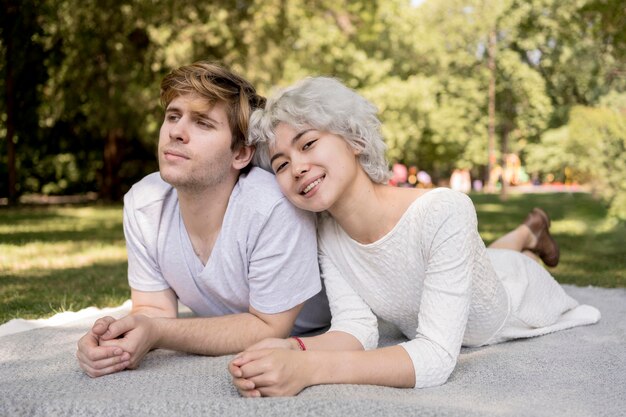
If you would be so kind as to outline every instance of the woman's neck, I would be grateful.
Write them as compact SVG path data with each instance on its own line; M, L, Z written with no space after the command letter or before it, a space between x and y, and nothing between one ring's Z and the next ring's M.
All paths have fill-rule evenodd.
M410 188L401 188L372 182L365 172L361 170L354 182L343 194L341 198L328 210L329 213L348 235L353 239L363 244L373 243L387 234L393 229L412 203L427 191Z
M391 230L397 221L390 216L390 205L393 206L393 193L389 186L372 182L367 175L361 171L349 188L344 192L340 198L328 211L329 213L352 239L364 244L371 243L379 239Z

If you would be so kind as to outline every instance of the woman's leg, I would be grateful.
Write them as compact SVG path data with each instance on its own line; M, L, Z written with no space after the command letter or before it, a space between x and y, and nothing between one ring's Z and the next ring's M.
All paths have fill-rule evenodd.
M544 263L548 266L554 267L558 264L560 255L559 247L552 237L549 232L550 220L547 214L539 208L534 208L527 216L523 223L513 230L495 241L489 246L490 248L507 249L521 252L537 260L537 256L530 256L535 254L539 256Z
M526 249L530 249L534 248L537 242L537 239L528 226L521 224L516 228L490 244L488 248L507 249L522 252Z

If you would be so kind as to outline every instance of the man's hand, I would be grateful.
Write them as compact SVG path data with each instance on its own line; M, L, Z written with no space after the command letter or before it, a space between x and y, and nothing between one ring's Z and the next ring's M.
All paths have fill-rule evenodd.
M150 350L154 348L159 338L157 326L154 325L154 319L141 314L132 314L109 324L107 331L100 336L100 345L104 347L116 347L121 349L129 354L128 362L125 368L132 369L137 368L143 358Z
M81 338L78 343L78 349L76 354L80 367L91 377L96 377L120 371L126 368L129 364L130 354L114 342L104 346L100 344L100 337L109 330L109 325L116 320L112 317L103 317L96 321L88 333Z

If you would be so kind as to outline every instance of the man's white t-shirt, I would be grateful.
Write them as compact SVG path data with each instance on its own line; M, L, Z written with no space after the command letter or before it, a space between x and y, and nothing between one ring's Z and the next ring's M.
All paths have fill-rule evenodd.
M198 316L210 317L247 312L250 306L263 313L271 314L283 312L307 301L295 324L293 334L299 334L329 326L330 314L325 293L322 289L319 273L314 215L298 209L291 205L280 191L272 174L253 167L249 173L241 175L231 194L220 232L206 266L196 256L180 213L176 189L162 180L158 172L149 175L133 186L124 199L124 226L128 256L128 275L130 287L140 291L160 291L171 288L180 300Z

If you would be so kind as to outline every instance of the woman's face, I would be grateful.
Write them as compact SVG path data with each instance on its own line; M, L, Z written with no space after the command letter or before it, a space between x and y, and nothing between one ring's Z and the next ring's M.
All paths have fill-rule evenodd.
M270 147L271 165L283 194L296 206L307 211L319 212L330 209L345 195L348 188L353 182L360 167L355 152L341 136L309 128L296 129L284 123L280 123L276 129L276 140L274 146Z

